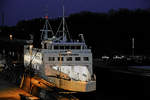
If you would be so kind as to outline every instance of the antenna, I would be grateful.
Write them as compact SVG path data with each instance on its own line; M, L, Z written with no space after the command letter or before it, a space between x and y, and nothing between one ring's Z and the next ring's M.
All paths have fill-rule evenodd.
M65 41L65 20L64 7L64 0L63 1L63 6L62 4L63 12L63 41Z
M63 20L62 18L63 24L63 31L62 29L63 33L63 41L67 41L66 40L65 27L65 13L64 4L64 0L62 0L62 4L63 14L63 18L62 16Z

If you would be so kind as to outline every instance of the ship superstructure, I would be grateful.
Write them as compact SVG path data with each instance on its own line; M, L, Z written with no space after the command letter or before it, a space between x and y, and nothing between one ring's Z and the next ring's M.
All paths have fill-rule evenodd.
M55 36L49 23L47 15L45 19L45 24L42 30L41 38L42 40L41 45L43 46L40 48L34 48L33 45L25 45L24 48L24 65L27 66L31 63L32 67L39 76L48 82L52 83L58 88L60 88L66 90L80 92L88 92L96 90L96 80L94 77L92 65L92 54L91 49L88 49L83 36L84 35L80 34L82 41L77 41L69 40L67 37L68 32L67 27L65 21L64 12L63 14L63 18L61 23ZM57 33L62 33L62 35L58 36ZM64 11L64 6L63 8L63 13ZM63 29L61 31L60 27L61 28Z

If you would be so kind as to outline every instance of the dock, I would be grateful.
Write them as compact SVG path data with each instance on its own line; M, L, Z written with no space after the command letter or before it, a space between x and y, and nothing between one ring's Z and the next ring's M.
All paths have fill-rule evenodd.
M39 98L32 95L28 93L22 89L21 89L14 84L12 84L6 80L3 79L1 75L0 77L0 100L21 100L21 95L26 97L30 97L31 98L32 96L32 100L39 100Z

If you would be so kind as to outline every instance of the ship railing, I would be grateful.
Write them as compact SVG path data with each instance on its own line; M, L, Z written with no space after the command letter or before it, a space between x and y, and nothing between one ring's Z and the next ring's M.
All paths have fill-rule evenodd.
M74 53L91 53L91 50L89 49L84 50L86 49L82 50L71 50L73 54ZM57 53L64 52L68 50L52 50L42 49L43 53L44 52Z

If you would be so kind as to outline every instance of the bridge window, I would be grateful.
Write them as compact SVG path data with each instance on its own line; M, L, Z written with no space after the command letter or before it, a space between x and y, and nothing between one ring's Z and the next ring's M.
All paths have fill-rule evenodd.
M70 47L69 46L65 46L65 49L70 49Z
M71 46L71 49L75 49L75 46Z
M84 62L85 61L89 61L89 58L87 57L83 57Z
M58 57L58 61L60 61L61 58L61 61L64 61L64 57L60 57L62 58Z
M79 57L75 57L75 61L80 61L82 59Z
M60 46L60 49L65 49L64 46Z
M54 49L59 49L59 47L58 46L54 46Z
M68 61L72 61L72 57L67 57L66 60Z
M55 61L55 57L49 57L49 61Z

